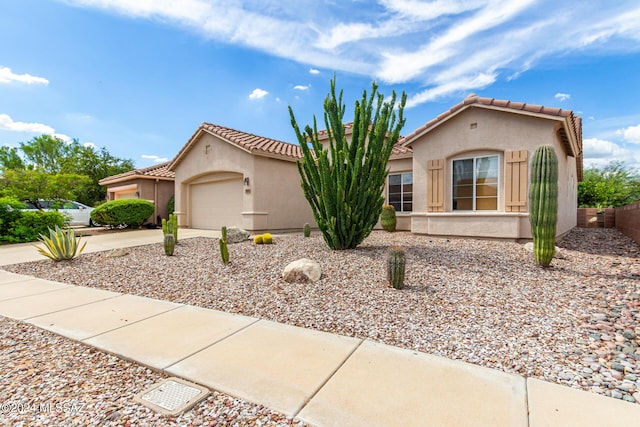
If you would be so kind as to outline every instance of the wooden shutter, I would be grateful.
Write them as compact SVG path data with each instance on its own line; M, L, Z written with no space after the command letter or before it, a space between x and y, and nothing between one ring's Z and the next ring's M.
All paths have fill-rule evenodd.
M428 203L427 208L428 212L444 212L444 167L445 159L438 159L436 160L429 160L427 166L427 193Z
M527 197L528 167L528 150L521 150L517 151L505 152L505 212L527 212Z

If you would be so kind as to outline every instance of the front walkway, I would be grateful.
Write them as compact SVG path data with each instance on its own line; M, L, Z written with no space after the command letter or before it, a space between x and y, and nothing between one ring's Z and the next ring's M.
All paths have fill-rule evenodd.
M208 309L33 278L0 270L0 315L24 321L147 366L271 408L316 426L425 426L590 426L617 425L635 425L640 417L640 406L539 380L360 339L336 335ZM86 237L88 252L160 242L160 229ZM43 258L31 245L0 246L0 265ZM181 238L217 234L207 231L181 230Z

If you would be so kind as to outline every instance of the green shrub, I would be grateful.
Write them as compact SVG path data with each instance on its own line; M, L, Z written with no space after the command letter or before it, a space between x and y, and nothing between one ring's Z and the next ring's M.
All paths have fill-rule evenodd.
M91 212L91 219L96 223L113 228L118 227L137 228L143 224L154 212L155 208L153 204L145 200L135 199L124 199L110 201L99 206Z
M0 242L5 241L10 241L10 231L16 221L21 217L22 213L20 209L26 208L25 204L14 198L10 197L0 197Z
M74 258L83 251L86 245L86 241L82 246L79 246L79 239L76 238L75 231L72 229L62 229L56 225L55 229L48 229L49 236L42 234L39 236L46 247L36 247L41 254L55 261L70 260Z
M253 239L254 244L262 244L264 243L262 235L255 235Z
M175 207L175 199L174 195L172 195L169 200L167 206L167 214L170 215L174 213Z
M53 211L47 212L33 210L35 211L21 211L20 216L12 225L9 231L8 242L16 243L23 242L32 242L38 240L41 234L48 234L48 230L57 227L61 228L65 226L67 221L61 213Z

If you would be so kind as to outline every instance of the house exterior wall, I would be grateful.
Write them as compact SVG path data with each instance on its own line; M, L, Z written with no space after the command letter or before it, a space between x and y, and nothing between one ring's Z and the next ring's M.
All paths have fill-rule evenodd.
M254 215L254 230L269 230L302 229L305 223L309 223L312 227L316 227L315 222L311 208L303 193L301 186L301 179L295 162L286 161L267 157L256 156L254 175L251 179L251 190L253 194L255 211Z
M187 154L175 167L176 180L175 209L181 227L191 227L191 215L189 211L191 204L189 186L198 183L213 181L217 178L239 174L243 177L242 227L248 231L277 230L302 228L305 222L315 225L311 211L300 186L300 179L295 162L288 161L251 154L235 146L212 135L205 133L191 148Z
M552 144L558 157L559 182L557 235L564 234L576 225L577 193L576 165L575 158L567 156L564 146L557 134L558 121L483 108L468 108L413 142L413 177L414 181L413 210L411 225L412 232L439 235L451 235L475 237L493 237L513 239L528 239L532 237L527 212L505 212L504 194L505 182L505 152L527 149L529 165L536 147L546 144ZM498 202L498 211L454 211L452 204L452 160L486 155L499 155ZM429 160L444 159L444 212L428 212L427 194L428 182L427 164Z

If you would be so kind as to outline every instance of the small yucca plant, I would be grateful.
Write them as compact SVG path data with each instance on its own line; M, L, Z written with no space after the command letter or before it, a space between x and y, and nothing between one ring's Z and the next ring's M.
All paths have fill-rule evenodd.
M70 260L74 258L82 252L86 246L86 242L79 247L79 238L77 238L73 229L61 229L58 225L53 230L49 227L49 237L42 234L40 234L41 239L40 241L44 243L45 247L36 247L41 254L55 261Z

